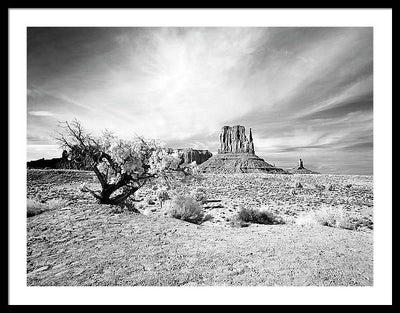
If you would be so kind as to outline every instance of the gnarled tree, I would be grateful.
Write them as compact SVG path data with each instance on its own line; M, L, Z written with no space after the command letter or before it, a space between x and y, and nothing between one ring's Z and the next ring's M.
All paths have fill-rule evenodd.
M171 149L164 149L154 140L149 140L139 137L134 140L124 140L118 138L108 131L104 131L102 136L98 137L93 136L86 132L79 121L76 119L70 123L68 122L60 122L59 126L62 130L57 132L56 139L62 148L74 152L72 162L89 162L91 168L96 175L100 183L101 187L101 191L95 191L85 187L100 203L107 204L120 204L131 196L149 180L159 177L164 177L168 182L168 176L178 173L189 175L195 170L194 166L182 168L179 166L182 162L179 152Z

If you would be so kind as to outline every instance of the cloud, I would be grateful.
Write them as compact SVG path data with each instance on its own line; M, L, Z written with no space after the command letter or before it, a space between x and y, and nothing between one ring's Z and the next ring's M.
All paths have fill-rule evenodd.
M28 114L35 116L54 116L55 114L51 112L47 111L29 111Z
M372 171L372 147L360 143L372 142L373 84L372 28L264 28L258 27L216 28L210 27L190 28L28 28L28 110L36 113L28 115L28 133L47 138L51 129L55 129L58 119L69 120L77 116L88 130L96 133L105 128L112 129L119 137L130 138L136 134L159 139L170 146L199 148L217 152L219 131L222 126L240 124L253 129L257 153L266 157L279 158L287 163L296 164L298 156L304 154L312 159L316 167L324 168L323 162L328 154L339 155L330 167L330 171L362 173ZM353 162L349 164L340 163L350 152ZM370 160L369 169L364 158L367 154ZM42 116L36 112L52 112Z
M349 113L361 111L372 111L373 97L372 93L370 94L358 96L351 98L344 99L343 101L330 106L322 108L317 111L312 112L302 118L309 119L326 119L339 118Z
M342 148L345 150L350 151L352 151L369 150L373 148L373 142L371 141L367 141L365 142L361 142L348 145Z

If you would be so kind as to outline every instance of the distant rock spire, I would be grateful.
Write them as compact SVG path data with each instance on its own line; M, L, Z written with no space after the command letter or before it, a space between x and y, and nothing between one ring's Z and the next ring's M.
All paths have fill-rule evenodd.
M251 128L250 127L249 134L249 153L253 154L253 155L255 154L254 147L253 139L252 134Z

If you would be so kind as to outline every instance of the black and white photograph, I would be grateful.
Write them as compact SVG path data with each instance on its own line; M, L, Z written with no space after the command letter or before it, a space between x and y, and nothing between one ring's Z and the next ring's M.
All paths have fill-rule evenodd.
M26 196L26 221L26 283L27 287L232 287L373 287L375 283L374 249L375 183L374 153L375 137L374 111L385 104L375 102L374 30L372 26L106 26L34 26L26 26L26 90L20 90L26 97Z

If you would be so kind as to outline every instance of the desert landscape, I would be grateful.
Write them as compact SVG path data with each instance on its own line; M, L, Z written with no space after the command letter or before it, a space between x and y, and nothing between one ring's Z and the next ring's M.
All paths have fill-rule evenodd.
M348 285L364 286L373 284L373 181L371 176L326 175L316 174L269 174L257 173L235 174L202 174L196 182L181 183L179 188L170 192L170 197L180 194L192 194L198 189L204 193L206 201L201 205L210 218L198 225L170 217L168 213L170 200L165 200L162 206L153 187L143 187L135 196L131 206L119 207L97 204L89 193L80 190L83 182L96 189L99 185L93 172L73 170L44 170L30 169L28 173L28 198L34 198L53 205L51 209L27 219L27 247L28 251L27 278L28 285L64 286L91 285L168 285L172 286L197 285L297 285L309 286ZM241 206L266 210L281 218L280 225L267 225L252 223L238 226L233 223ZM332 219L334 224L340 209L348 225L322 225ZM321 221L312 216L310 212L323 212L324 207L332 211L324 212Z
M26 280L28 286L374 286L374 266L373 70L373 27L27 27L27 149Z

